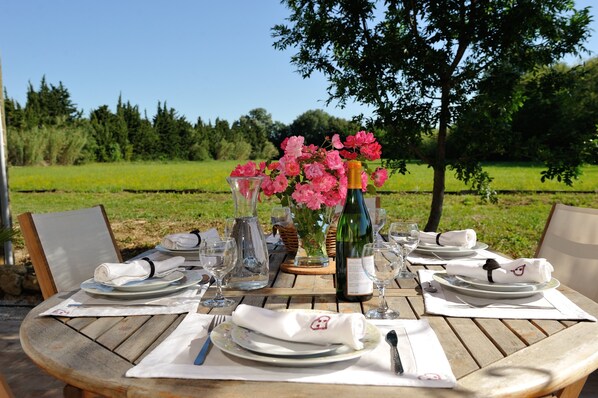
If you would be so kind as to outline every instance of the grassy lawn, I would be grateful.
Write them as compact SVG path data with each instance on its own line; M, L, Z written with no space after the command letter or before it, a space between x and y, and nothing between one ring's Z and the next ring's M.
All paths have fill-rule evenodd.
M236 162L156 162L148 163L96 164L66 167L15 167L9 169L11 211L16 224L16 215L26 211L39 212L60 211L104 204L121 248L128 253L155 246L164 234L199 228L217 227L222 231L224 218L234 215L234 205L225 179ZM470 228L477 230L479 240L489 244L491 248L515 257L533 256L551 206L556 202L585 207L598 208L598 166L584 167L582 179L572 189L557 183L542 184L539 180L540 167L492 164L487 169L496 179L495 189L500 191L498 204L483 203L474 195L461 193L468 188L452 178L448 178L445 206L439 230ZM412 219L423 225L427 220L431 198L431 171L421 166L413 166L408 176L393 176L380 195L382 203L389 213L389 221ZM269 211L276 201L265 199L258 205L258 214L265 230L269 232ZM15 241L16 261L24 261L23 239L18 236Z

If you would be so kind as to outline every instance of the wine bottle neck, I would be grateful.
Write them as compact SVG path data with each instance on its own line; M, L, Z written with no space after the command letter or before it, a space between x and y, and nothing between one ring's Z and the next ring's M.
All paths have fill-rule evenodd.
M361 181L361 161L348 161L348 182L347 189L361 189L362 186Z

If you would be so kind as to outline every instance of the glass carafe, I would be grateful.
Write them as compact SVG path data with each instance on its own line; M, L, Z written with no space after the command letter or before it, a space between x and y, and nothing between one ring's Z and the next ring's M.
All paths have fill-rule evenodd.
M263 177L227 177L233 196L235 207L235 219L231 236L236 239L238 252L237 264L226 279L226 288L245 290L258 289L267 286L269 279L269 259L265 235L258 219L256 207L258 195Z

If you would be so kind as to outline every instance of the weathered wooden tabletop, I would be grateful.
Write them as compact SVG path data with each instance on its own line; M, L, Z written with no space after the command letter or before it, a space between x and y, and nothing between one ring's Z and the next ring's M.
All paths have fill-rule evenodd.
M443 317L424 314L424 302L418 282L414 280L401 280L386 292L389 306L399 310L403 319L427 318L442 344L458 383L456 389L434 389L347 385L219 380L151 379L126 378L124 373L137 363L174 330L185 315L172 315L84 318L38 317L39 313L57 304L68 295L59 293L32 310L22 323L20 335L23 348L36 364L55 377L77 387L108 396L121 397L163 396L172 397L266 397L311 397L329 394L350 396L393 397L528 397L543 396L568 386L572 392L581 386L589 373L598 368L598 324L594 322ZM233 297L237 302L274 309L318 309L345 312L364 312L378 305L378 297L362 304L338 302L335 296L333 275L296 275L283 272L278 269L287 256L280 248L270 254L270 285L266 288L248 292L227 290L226 297ZM562 285L559 290L587 312L598 317L598 304ZM230 314L234 308L211 310L212 313ZM208 308L200 306L199 311L210 312ZM205 297L214 294L211 287ZM443 269L437 265L428 269Z

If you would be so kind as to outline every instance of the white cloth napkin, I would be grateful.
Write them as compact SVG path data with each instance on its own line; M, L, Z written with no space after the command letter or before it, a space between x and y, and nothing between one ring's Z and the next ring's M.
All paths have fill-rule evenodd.
M300 383L319 383L365 385L404 386L438 388L453 388L456 384L456 379L436 335L425 319L415 320L371 321L378 328L382 335L379 344L376 348L357 359L308 367L287 367L276 364L271 365L235 357L224 353L216 347L212 348L202 366L193 365L193 361L203 345L212 316L203 314L189 313L172 334L168 337L150 353L136 366L127 371L126 377L151 378L172 378L265 381L280 381ZM405 372L402 376L398 376L391 371L390 349L383 336L391 329L395 329L399 337L399 349Z
M139 259L126 263L102 263L94 270L94 281L101 283L107 283L120 286L132 281L145 280L150 276L151 270L151 265L147 260ZM185 258L181 256L175 256L162 261L157 261L151 260L155 266L154 277L163 277L179 269L180 266L184 264Z
M199 244L198 236L196 234L188 233L177 233L166 235L161 241L161 246L167 249L172 250L183 250L187 249L189 250L193 249L198 248ZM216 229L213 228L206 231L200 232L199 233L201 240L219 240L219 235Z
M472 229L466 229L464 230L459 230L443 232L439 234L438 232L427 232L419 231L420 244L421 243L437 245L439 243L443 246L454 246L472 248L477 244L477 237L476 232Z
M299 311L281 312L248 305L240 304L232 314L232 320L236 325L259 332L268 336L284 340L318 344L345 344L356 350L363 349L364 345L361 340L365 335L367 326L365 317L361 314L353 313L320 313Z
M511 261L499 263L500 267L491 271L492 280L496 283L506 283L529 282L546 283L552 279L553 266L545 258L522 258ZM488 281L488 271L482 268L484 264L468 261L461 261L456 260L446 264L446 268L447 274L465 276L480 280Z
M596 321L595 317L581 309L555 288L529 297L513 299L491 299L475 297L444 287L433 279L433 274L438 271L426 270L418 270L419 277L422 287L426 314L433 314L457 317L529 319L578 320L587 320ZM425 289L429 283L436 288L437 292L430 292ZM491 304L484 308L474 308L465 303L480 305Z

